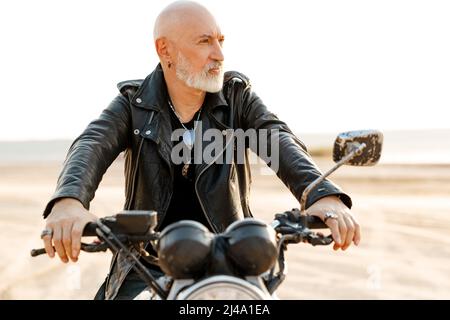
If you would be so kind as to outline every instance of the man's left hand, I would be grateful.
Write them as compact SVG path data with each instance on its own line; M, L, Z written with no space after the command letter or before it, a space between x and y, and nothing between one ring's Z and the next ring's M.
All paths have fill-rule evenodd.
M352 215L349 208L336 196L327 196L317 201L306 210L306 214L316 216L322 219L330 229L334 242L334 250L340 249L345 250L350 246L352 241L353 241L355 245L358 245L360 241L360 225ZM334 217L328 218L325 222L326 215L328 212L336 215Z

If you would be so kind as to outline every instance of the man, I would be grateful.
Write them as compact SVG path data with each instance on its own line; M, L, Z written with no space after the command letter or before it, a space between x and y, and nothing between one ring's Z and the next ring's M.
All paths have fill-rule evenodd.
M226 130L232 128L271 130L277 134L279 154L277 174L298 200L307 185L321 174L308 155L304 146L284 123L271 113L252 90L248 78L237 72L223 72L222 33L213 16L202 5L185 1L172 3L159 14L154 29L154 40L160 63L146 79L119 83L120 93L98 119L92 122L74 142L69 151L55 193L45 209L46 227L43 237L46 251L50 257L55 257L55 251L63 262L78 261L82 230L87 223L97 218L87 210L104 173L120 152L126 150L126 197L125 210L156 210L158 214L158 229L162 230L166 225L181 219L197 220L215 232L221 232L233 221L251 216L248 200L250 177L248 162L233 164L194 163L191 158L179 164L174 164L172 150L179 140L188 145L194 137L182 135L178 141L172 141L172 130L179 129L192 133L191 129L201 122L202 131L210 129ZM334 249L346 250L353 241L357 245L361 237L358 224L350 212L351 199L329 181L325 181L309 195L307 213L324 219L327 213L334 212L333 219L326 220L335 242ZM131 299L145 286L131 270L133 265L119 254L113 257L110 274L96 297L110 299ZM200 147L189 145L188 151Z

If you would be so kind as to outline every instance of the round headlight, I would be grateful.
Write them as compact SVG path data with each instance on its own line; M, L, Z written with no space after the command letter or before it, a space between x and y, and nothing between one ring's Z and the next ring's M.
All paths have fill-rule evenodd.
M175 279L182 279L200 276L205 270L206 261L211 249L211 244L213 236L205 226L195 221L184 220L172 224L166 227L161 233L157 248L158 252L159 264L162 270L168 275Z
M227 250L227 256L242 274L247 276L254 275L260 275L272 267L276 261L278 253L277 254L276 234L273 228L262 221L251 218L240 220L233 223L227 228L225 233L229 238L228 242L229 246Z
M181 292L177 297L178 300L261 300L270 299L270 296L254 285L244 280L237 278L226 276L214 276L199 282Z

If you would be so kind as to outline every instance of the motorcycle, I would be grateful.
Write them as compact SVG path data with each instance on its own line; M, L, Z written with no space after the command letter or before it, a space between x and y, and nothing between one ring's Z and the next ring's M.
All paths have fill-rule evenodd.
M157 213L153 211L123 211L113 216L104 217L86 225L82 236L97 236L100 241L88 244L82 243L81 250L88 252L97 252L110 250L114 253L120 250L134 263L133 267L136 272L148 286L134 300L267 300L276 299L276 291L287 275L284 254L289 244L304 242L314 246L331 244L333 240L331 235L326 236L312 230L328 228L320 218L307 215L305 209L308 194L327 177L343 165L370 166L377 163L381 155L383 136L381 132L373 130L342 132L336 138L333 150L333 159L336 163L334 167L310 184L303 192L300 203L300 209L294 209L278 214L270 225L255 218L239 220L229 225L223 233L213 234L203 225L195 221L183 220L170 225L160 232L154 231L157 224ZM141 254L141 258L151 264L157 265L164 272L163 276L156 278L141 261L131 252L130 247L136 247ZM158 256L151 256L143 246L149 242ZM32 249L31 256L35 257L45 253L45 249Z

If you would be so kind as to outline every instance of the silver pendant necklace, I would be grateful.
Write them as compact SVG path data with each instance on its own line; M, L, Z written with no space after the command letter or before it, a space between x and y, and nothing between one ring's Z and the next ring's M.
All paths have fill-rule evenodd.
M190 151L191 151L194 145L195 141L195 134L200 117L202 109L201 107L200 109L197 118L197 119L194 123L194 127L193 129L189 129L185 126L181 120L181 118L176 111L171 102L169 98L168 103L169 105L172 110L177 118L179 122L185 130L183 134L183 141ZM183 166L182 170L182 174L186 179L188 174L190 164L192 159L190 158Z

